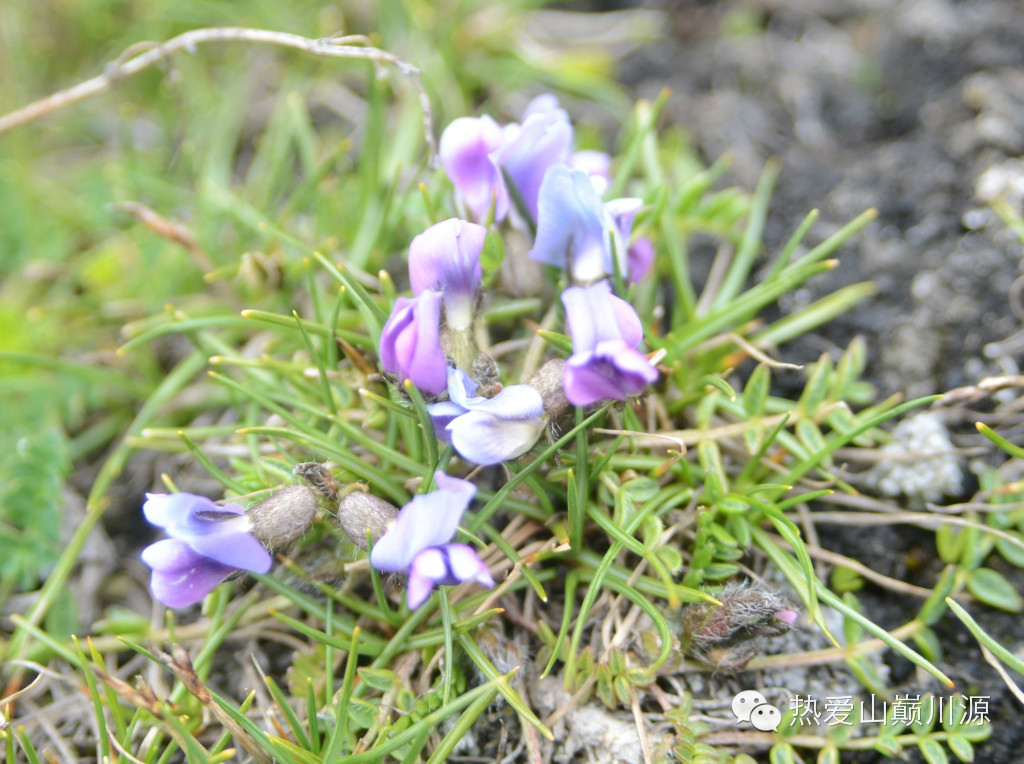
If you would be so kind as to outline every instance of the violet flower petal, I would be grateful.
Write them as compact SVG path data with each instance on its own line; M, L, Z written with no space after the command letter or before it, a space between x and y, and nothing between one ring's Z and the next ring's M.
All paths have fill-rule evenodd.
M447 372L447 387L450 400L428 405L427 410L430 415L435 433L439 440L447 443L451 443L451 436L447 428L454 419L468 412L469 402L479 400L475 395L477 384L466 372L449 365Z
M528 114L517 132L508 136L504 145L490 156L507 174L521 197L533 221L538 221L538 201L543 179L551 166L566 162L570 156L572 141L572 128L564 111L560 109L539 109Z
M540 416L530 420L506 420L482 411L470 411L451 422L448 426L453 446L462 457L471 462L483 465L492 465L521 456L534 445L544 429L543 421Z
M420 389L431 394L441 393L447 387L447 363L440 342L439 328L440 324L441 294L432 290L426 290L413 299L401 297L396 300L392 313L382 331L380 345L381 367L403 380L410 379Z
M602 281L588 287L571 287L563 290L561 297L565 308L566 322L572 338L574 352L591 350L601 341L620 338L635 349L643 340L643 328L639 318L630 304L613 294L607 281Z
M451 437L447 427L454 419L466 413L467 409L452 401L444 401L432 404L428 404L427 409L431 419L435 435L438 439L446 443L451 443Z
M654 252L650 240L644 237L629 245L629 242L636 213L640 210L643 204L642 200L638 198L622 198L608 201L604 207L615 223L624 246L628 249L624 261L625 267L623 275L627 277L628 283L636 283L646 276L653 262Z
M479 385L463 370L451 365L447 372L447 387L450 400L468 411L472 401L483 400L475 395Z
M219 505L206 497L184 492L179 492L172 494L146 494L147 499L143 506L143 513L149 523L167 529L171 535L183 534L194 535L219 532L217 526L219 520L229 520L233 517L244 515L245 510L237 504Z
M476 488L473 483L438 472L434 476L439 488L431 493L418 495L402 508L392 528L374 544L370 556L371 564L379 570L394 572L406 572L416 556L425 549L447 543L454 536L459 520L475 494Z
M574 282L589 283L601 279L613 273L609 232L615 233L615 226L588 177L584 172L561 165L555 165L547 172L539 191L537 235L529 256L543 263L570 271Z
M543 412L543 401L539 392L530 385L522 384L506 386L495 396L491 398L475 397L465 399L465 407L470 411L486 413L507 421L532 419L541 416Z
M505 131L490 117L484 116L479 118L462 117L453 121L442 133L439 146L440 159L459 196L477 220L484 220L492 205L492 199L495 206L495 220L500 221L508 214L509 199L501 171L490 156L505 143Z
M143 512L150 523L163 527L171 537L188 545L192 550L221 564L262 573L268 571L272 565L272 558L265 548L251 535L249 522L242 507L232 504L222 506L205 497L183 492L171 494L147 494L147 500L143 506Z
M174 608L186 607L200 601L228 576L235 571L234 567L218 563L196 552L185 542L173 538L159 541L146 548L141 555L144 562L152 569L151 588L156 599L166 606Z
M450 401L427 406L436 432L441 440L452 443L462 457L477 464L491 465L522 455L532 447L543 431L543 399L537 389L525 384L508 386L491 399L474 395L477 385L463 370L449 367L448 390Z
M462 407L465 413L452 419L446 426L451 443L463 458L478 464L491 465L520 456L532 447L543 431L543 399L535 388L524 384L507 386L491 399L471 395L476 386L464 371L451 369L449 380L449 395L455 405Z
M440 290L448 298L451 293L473 296L481 283L480 257L487 231L486 227L454 218L452 218L432 226L414 238L409 249L409 271L412 290L416 296L428 289Z
M474 581L486 587L492 587L494 583L489 571L472 548L464 544L447 544L440 547L429 548L418 554L411 564L407 592L407 603L411 610L419 607L429 596L434 587L438 585L454 585L469 581Z
M640 394L651 383L657 379L658 373L644 354L630 347L621 340L608 340L599 343L594 350L572 355L564 366L564 385L567 398L574 405L583 406L607 399L625 400L629 396Z
M534 115L541 115L551 122L563 122L570 125L567 112L560 107L557 97L549 93L537 96L530 101L523 113L522 120L524 122Z
M452 543L443 547L447 557L448 567L455 581L459 583L473 581L485 587L490 588L494 586L494 581L489 570L472 547L468 545L459 543Z
M439 581L443 580L447 573L447 566L442 551L437 548L427 548L416 556L411 565L407 586L407 604L410 609L416 609L425 602Z
M628 241L631 234L636 214L643 206L642 198L624 197L608 201L605 205L605 209L611 217L622 237Z
M572 287L563 291L562 298L573 343L573 354L566 363L564 373L564 386L568 400L575 405L585 405L609 398L624 400L629 396L638 394L657 378L658 374L645 355L636 349L642 341L642 325L631 305L612 294L607 282L603 281L586 288Z
M247 530L238 530L217 534L187 537L177 537L186 543L196 552L216 562L236 568L262 573L268 572L273 564L273 558L264 546Z
M653 246L649 238L645 236L634 242L628 249L627 254L629 283L637 283L649 274L654 263L655 253Z
M570 167L581 170L587 174L598 195L602 196L611 184L611 176L610 172L611 158L607 153L590 150L584 150L573 153L568 163Z

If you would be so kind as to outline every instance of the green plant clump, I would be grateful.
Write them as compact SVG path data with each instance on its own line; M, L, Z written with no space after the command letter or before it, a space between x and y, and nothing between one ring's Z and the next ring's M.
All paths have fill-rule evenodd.
M916 746L929 761L970 760L989 727L956 719L890 720L852 735L846 725L806 733L786 708L778 730L717 729L698 719L690 692L668 700L665 691L681 672L728 672L801 663L803 653L761 656L764 645L800 624L833 642L816 658L845 664L866 693L894 696L870 655L888 646L949 688L933 626L949 606L1006 664L1020 672L1021 662L986 635L954 598L965 589L983 603L1019 613L1021 597L985 560L994 552L1022 566L1020 488L991 472L982 486L1007 512L973 513L936 531L945 571L918 614L891 632L873 623L852 593L872 572L847 559L824 584L807 534L820 499L857 494L835 465L837 449L877 447L888 439L881 425L935 399L877 401L863 375L867 350L861 339L802 368L780 361L795 342L872 294L870 283L853 284L784 314L779 299L834 268L843 246L876 216L870 210L813 246L813 211L780 247L765 248L764 231L779 164L770 161L753 193L724 185L729 158L705 166L661 113L670 95L637 103L621 124L606 179L586 193L636 200L632 229L599 228L612 267L596 283L577 270L578 228L560 242L564 268L528 256L549 230L574 224L534 208L508 163L479 211L438 164L408 72L375 60L347 64L362 107L357 130L343 139L323 131L298 90L303 78L286 75L255 138L231 92L209 120L179 123L181 176L162 178L153 164L172 160L133 153L107 170L120 226L136 220L135 243L102 240L54 276L56 292L77 290L123 333L105 368L55 357L22 333L0 356L25 417L49 426L9 428L0 465L8 480L0 490L1 600L42 584L2 648L17 690L40 662L70 666L91 700L91 731L99 760L225 762L241 751L259 762L442 761L459 751L498 759L520 749L535 755L551 743L571 752L614 743L573 738L579 708L598 709L609 729L652 761L752 761L746 751L770 751L771 761L839 761L840 752L873 749L890 756ZM78 616L64 593L92 529L102 521L126 467L138 452L158 453L167 491L211 492L255 515L287 487L300 484L316 498L297 543L269 545L274 568L220 584L197 609L157 610L154 619L112 603L83 640L68 641ZM414 237L451 218L475 221L485 233L468 315L458 318L449 286L434 284L445 303L433 339L446 381L433 391L409 382L426 367L418 353L399 372L387 365L385 346L419 272L407 255ZM445 487L444 475L472 482L476 493L454 536L488 571L454 586L446 578L411 609L404 569L381 567L368 552L381 537L352 507L386 516ZM566 295L601 288L635 313L643 339L618 338L615 352L640 361L644 378L577 406L565 368L583 363L585 328ZM463 440L432 418L457 399L450 376L460 372L477 387L476 406L529 386L545 408L514 420L516 445L501 459L479 458L481 438L498 450L510 436L501 415ZM70 462L103 454L81 522L64 542L53 531ZM55 744L25 729L12 704L0 731L9 761L36 761ZM466 105L480 82L453 82L436 59L423 80L456 103L448 118L480 116ZM22 372L44 369L66 389L67 412L44 412ZM141 262L148 276L132 301L113 303L116 279L136 280ZM212 101L213 81L192 73L179 98ZM627 252L650 246L649 272L629 271ZM602 84L593 71L561 89L585 95ZM593 134L577 131L576 148L607 149ZM706 279L693 276L710 251L716 253ZM588 368L616 380L609 359ZM263 686L243 690L241 666ZM1020 450L986 431L1013 458ZM751 584L753 567L770 583Z

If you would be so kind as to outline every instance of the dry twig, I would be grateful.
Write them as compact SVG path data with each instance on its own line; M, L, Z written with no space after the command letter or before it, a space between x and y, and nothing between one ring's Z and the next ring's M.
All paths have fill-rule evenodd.
M242 42L273 45L301 50L318 56L367 60L379 65L391 65L414 83L423 113L425 136L432 158L436 156L436 151L429 98L419 77L419 69L378 48L344 44L360 40L354 37L312 39L292 34L267 30L232 27L213 27L193 30L177 36L163 43L142 43L131 46L118 59L107 66L103 74L29 104L0 118L0 134L106 91L118 83L168 58L180 51L193 52L198 45L207 43ZM147 49L137 52L142 45Z

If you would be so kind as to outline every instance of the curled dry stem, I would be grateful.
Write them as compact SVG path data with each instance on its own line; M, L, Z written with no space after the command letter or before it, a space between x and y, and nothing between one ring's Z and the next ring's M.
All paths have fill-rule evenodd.
M138 43L130 47L117 59L108 65L102 74L41 99L0 117L0 134L111 89L116 84L182 51L193 52L198 45L208 43L241 42L267 44L296 49L318 56L367 60L379 65L390 65L410 79L416 89L423 114L425 136L432 160L437 155L429 98L419 77L420 73L417 68L378 48L346 44L350 42L363 43L363 39L349 37L313 39L282 32L234 27L213 27L192 30L160 43Z

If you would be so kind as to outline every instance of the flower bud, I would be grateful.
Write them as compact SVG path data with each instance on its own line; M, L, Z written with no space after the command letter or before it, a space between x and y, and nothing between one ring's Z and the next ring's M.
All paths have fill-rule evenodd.
M292 472L301 479L311 488L315 490L321 499L327 502L332 513L338 500L339 486L332 473L323 465L317 462L306 462L297 464L293 467Z
M566 396L563 382L565 361L559 358L548 360L526 383L540 392L543 401L545 414L551 423L558 423L570 409L570 404Z
M316 515L317 503L316 493L309 487L302 485L290 485L251 509L246 513L251 523L251 533L270 553L285 552L307 532Z
M758 651L760 638L780 635L792 629L798 617L797 611L783 598L776 594L740 585L727 587L718 597L721 604L700 603L688 606L683 618L681 644L684 650L715 665L719 670L740 671Z
M471 377L477 384L477 395L490 399L502 391L502 385L497 364L491 356L481 352L477 356L472 365Z
M397 516L398 510L388 502L364 491L357 490L349 493L342 498L338 506L338 518L341 526L353 543L364 550L368 550L367 535L373 544L385 534Z

